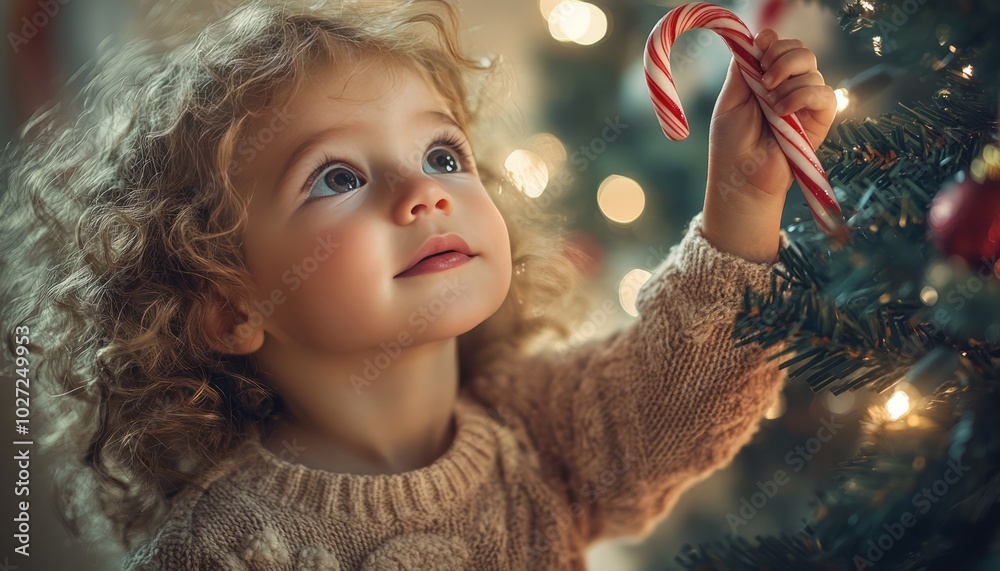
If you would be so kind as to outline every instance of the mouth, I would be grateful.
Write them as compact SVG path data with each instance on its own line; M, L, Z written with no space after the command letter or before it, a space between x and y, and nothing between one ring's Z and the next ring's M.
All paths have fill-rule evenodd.
M397 278L408 277L441 271L443 271L464 264L471 260L476 255L468 255L462 252L451 250L442 252L425 257L419 262L396 276Z
M408 277L431 272L442 271L466 263L476 256L462 237L456 234L434 235L426 240L410 260L405 269L394 277Z

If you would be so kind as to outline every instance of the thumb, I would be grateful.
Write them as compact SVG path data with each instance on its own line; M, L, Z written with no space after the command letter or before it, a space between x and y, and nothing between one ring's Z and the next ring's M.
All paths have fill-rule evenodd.
M744 104L750 99L754 98L754 94L744 78L734 56L731 60L725 80L720 94L716 104L715 114L722 114Z

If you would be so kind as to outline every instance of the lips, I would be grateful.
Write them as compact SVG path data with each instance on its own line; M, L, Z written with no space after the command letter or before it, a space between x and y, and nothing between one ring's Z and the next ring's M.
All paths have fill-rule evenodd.
M432 236L421 246L407 264L405 269L394 277L400 277L410 271L427 267L431 269L449 267L458 263L463 263L475 255L464 240L456 234L449 234ZM448 252L458 253L450 258L448 254L437 256ZM429 258L435 258L427 262L423 261ZM416 268L419 264L422 268Z

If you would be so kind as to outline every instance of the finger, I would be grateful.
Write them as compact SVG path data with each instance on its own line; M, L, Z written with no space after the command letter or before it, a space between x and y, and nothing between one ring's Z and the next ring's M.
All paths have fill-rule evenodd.
M779 37L776 31L769 28L765 28L756 35L754 42L762 52L766 52L772 43Z
M786 53L795 49L804 48L805 44L801 41L797 39L775 39L764 52L761 59L761 65L766 70L770 68L775 60Z
M837 112L836 99L833 89L828 85L821 86L807 86L793 92L777 104L776 112L782 115L789 115L794 114L800 121L813 149L817 149L824 141Z
M773 105L773 104L783 99L792 92L803 87L824 85L825 83L823 76L819 71L813 71L808 73L793 77L781 83L772 90L768 92L766 100Z
M771 89L791 76L804 74L817 69L817 62L815 54L807 48L796 48L780 56L767 70L762 77L762 82L766 88Z
M826 116L828 112L831 120L836 111L836 98L833 88L827 85L810 85L794 90L771 107L775 112L782 116L797 112L802 109L807 109L821 113L820 117Z

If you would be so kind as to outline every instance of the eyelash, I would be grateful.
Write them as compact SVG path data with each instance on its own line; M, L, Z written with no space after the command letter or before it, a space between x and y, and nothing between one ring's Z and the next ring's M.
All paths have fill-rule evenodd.
M467 166L470 162L471 158L470 153L464 148L464 140L453 133L449 132L442 132L435 136L432 142L428 145L428 150L441 146L448 147L455 152L459 161L463 166ZM336 159L325 152L317 167L313 169L302 189L302 193L308 193L312 188L321 173L330 166L344 161ZM323 197L311 197L306 200L309 201Z

